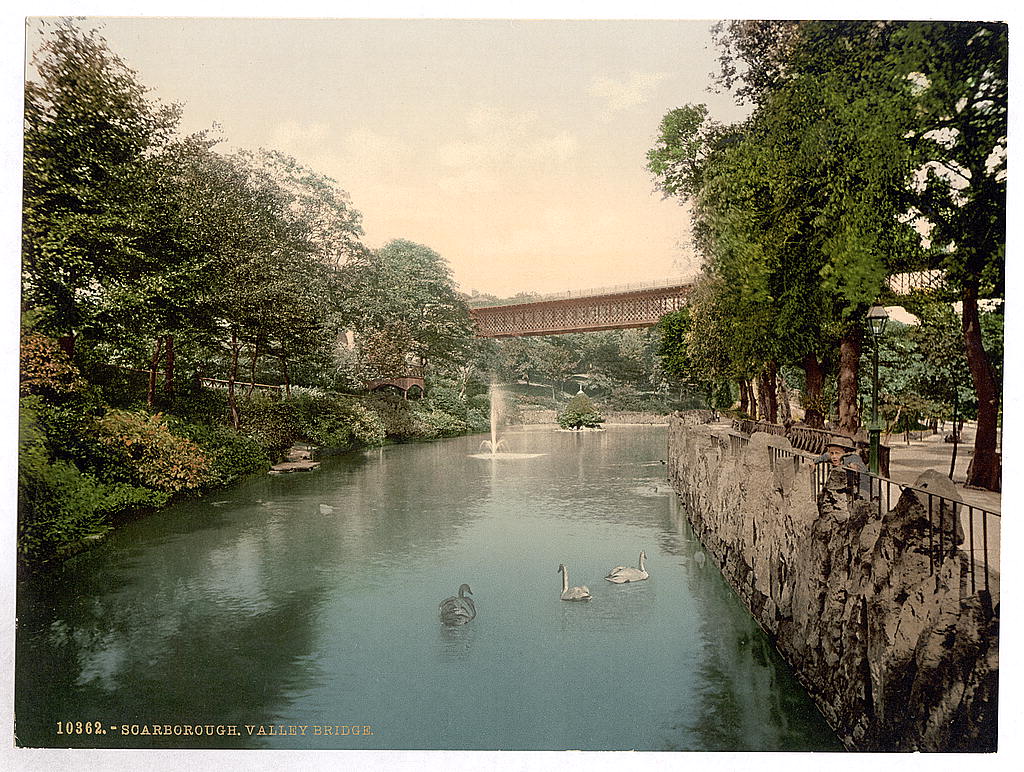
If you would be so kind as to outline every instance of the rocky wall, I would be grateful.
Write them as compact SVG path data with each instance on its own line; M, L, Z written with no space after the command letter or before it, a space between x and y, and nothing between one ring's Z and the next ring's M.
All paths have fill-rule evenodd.
M926 498L908 489L885 510L848 492L845 472L831 473L817 499L814 493L812 463L797 465L789 458L772 464L769 447L792 450L787 438L756 432L747 443L724 426L696 426L674 417L669 426L669 477L710 557L791 666L833 729L850 750L891 751L995 751L998 677L998 603L985 591L971 592L969 557L955 545L963 540L963 528L951 515L929 524ZM958 491L942 474L928 471L914 486L958 501Z

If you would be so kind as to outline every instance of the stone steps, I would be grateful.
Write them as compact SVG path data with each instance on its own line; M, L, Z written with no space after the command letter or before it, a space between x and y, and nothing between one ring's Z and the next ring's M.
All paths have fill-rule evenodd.
M320 462L312 460L318 448L307 445L293 445L286 454L284 461L272 466L269 471L270 474L284 474L307 471L313 471L319 467Z

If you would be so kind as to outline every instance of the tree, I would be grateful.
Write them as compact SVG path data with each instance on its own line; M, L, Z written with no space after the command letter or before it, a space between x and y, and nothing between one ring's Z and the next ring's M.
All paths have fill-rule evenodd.
M910 211L927 223L933 267L941 269L953 297L963 301L962 326L964 346L978 405L978 425L968 484L999 490L1001 469L996 454L1001 385L983 341L979 310L979 298L1004 296L1005 288L1006 175L1008 119L1008 46L1006 24L969 22L913 22L900 29L899 40L903 44L895 61L901 73L916 85L917 125L909 140L919 172L909 198Z
M721 279L719 295L740 322L730 355L745 379L759 374L767 410L772 413L776 369L789 361L805 368L807 386L821 394L821 365L830 349L839 348L840 426L850 433L858 428L857 371L865 311L883 292L885 278L893 265L906 263L914 242L899 206L909 168L909 153L902 139L909 115L909 83L893 77L885 59L889 30L884 27L854 23L739 22L719 30L727 44L723 81L757 106L745 125L717 133L719 145L705 149L699 171L657 178L666 192L681 190L692 199L698 245L705 254L705 270ZM710 137L714 133L694 121L684 124L692 137ZM702 144L675 137L689 158ZM733 56L741 59L747 75L740 75ZM648 164L657 177L660 167Z
M566 407L558 416L559 425L564 429L579 430L583 428L597 428L604 420L598 412L589 398L583 394L576 394L569 402Z
M130 69L108 49L105 41L94 31L83 32L66 19L56 24L32 60L38 79L25 82L23 213L23 304L39 310L39 328L57 336L70 353L76 335L97 326L96 318L109 294L132 287L152 269L152 257L142 247L148 228L153 225L148 157L165 145L178 120L179 108L150 102Z
M539 373L551 382L552 396L553 401L557 398L557 390L573 371L579 362L579 357L566 345L549 338L544 343L540 348L539 355Z
M448 263L432 249L406 240L394 240L381 249L355 254L340 273L344 288L343 315L345 320L360 336L372 333L397 336L408 334L411 352L425 364L434 358L449 359L461 357L466 353L473 336L473 327L465 300L457 291Z

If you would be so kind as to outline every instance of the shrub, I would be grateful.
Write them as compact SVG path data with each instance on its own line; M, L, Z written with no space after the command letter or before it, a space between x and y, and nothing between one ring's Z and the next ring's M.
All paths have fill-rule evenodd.
M72 461L82 468L95 469L102 465L107 455L100 445L96 419L92 413L94 407L85 401L78 399L58 404L51 403L36 395L21 398L20 402L23 412L23 420L29 420L40 433L50 455L54 457Z
M578 394L569 401L566 407L558 416L558 423L562 428L577 430L583 428L591 428L598 427L604 420L587 396L583 394Z
M206 483L209 467L208 460L197 445L189 440L172 434L163 415L111 410L99 421L100 441L127 474L129 482L135 482L165 492L175 492L195 489Z
M416 409L416 414L429 433L431 437L449 437L463 434L468 431L470 425L462 418L442 410L426 407Z
M337 398L325 398L312 404L306 421L308 438L319 446L336 449L350 449L358 447L377 446L383 444L386 438L384 423L376 412L355 402L342 400Z
M20 387L22 395L36 394L53 399L68 396L81 391L87 386L78 370L55 340L35 332L25 332L21 338L20 361Z
M81 472L74 463L64 460L52 460L46 451L43 434L34 419L32 409L22 409L21 431L19 441L18 498L18 555L23 562L38 563L59 554L63 549L87 536L105 533L109 528L109 519L142 508L155 508L167 503L169 494L123 483L105 484L88 474Z
M271 459L279 459L297 439L304 438L300 400L281 401L275 396L260 392L255 392L250 396L240 396L238 400L242 433L256 441L265 451Z
M175 415L192 423L215 425L222 423L226 420L229 414L226 390L208 388L195 385L194 381L190 381L189 385L178 390L175 396L173 410Z
M374 395L366 399L367 403L380 418L387 438L396 441L406 441L418 439L428 439L436 436L417 414L412 406L416 404L404 400L398 397L386 395Z
M202 424L183 421L171 417L169 423L174 433L188 439L198 445L209 460L207 485L223 485L248 475L266 471L271 460L263 446L255 440L236 431L231 426Z

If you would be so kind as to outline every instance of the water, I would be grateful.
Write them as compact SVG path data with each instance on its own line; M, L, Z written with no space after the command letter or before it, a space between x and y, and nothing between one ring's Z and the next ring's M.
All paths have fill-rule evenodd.
M665 428L610 426L607 432L578 434L539 428L503 434L508 449L534 458L476 459L480 437L398 446L328 460L314 473L261 477L195 502L187 502L122 528L98 548L69 562L56 582L20 587L16 677L16 729L21 745L66 747L456 749L839 750L840 746L784 665L701 550L665 482ZM478 617L461 628L440 625L438 603L465 582L472 587ZM613 565L635 565L640 549L647 550L648 581L615 586L602 578ZM184 725L236 727L236 736L130 735L154 724L184 731ZM592 602L560 602L560 562L569 568L571 585L588 584ZM77 721L96 723L106 734L75 734ZM307 734L259 735L272 726ZM369 726L373 734L352 734L351 726Z

